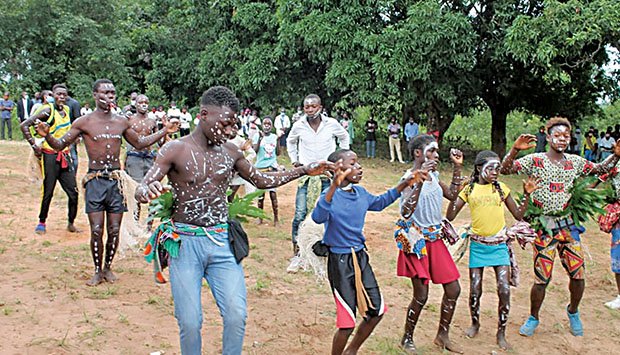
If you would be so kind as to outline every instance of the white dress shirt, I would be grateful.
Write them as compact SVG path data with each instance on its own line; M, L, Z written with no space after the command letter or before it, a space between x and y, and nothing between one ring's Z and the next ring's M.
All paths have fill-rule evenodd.
M335 139L337 137L340 149L349 149L350 138L348 133L335 119L321 115L321 121L316 132L308 122L305 114L301 119L294 123L289 134L287 141L287 149L291 162L299 162L304 165L317 161L326 160L330 154L336 150L336 143Z

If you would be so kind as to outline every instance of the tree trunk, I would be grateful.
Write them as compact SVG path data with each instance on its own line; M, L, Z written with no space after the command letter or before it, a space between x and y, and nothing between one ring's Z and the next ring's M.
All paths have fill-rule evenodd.
M492 131L491 133L492 145L491 149L501 157L505 155L506 149L506 123L507 119L508 109L501 107L491 107L492 123Z

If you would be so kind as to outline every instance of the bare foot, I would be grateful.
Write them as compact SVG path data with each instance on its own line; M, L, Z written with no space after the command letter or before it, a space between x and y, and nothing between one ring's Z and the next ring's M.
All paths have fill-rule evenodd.
M463 354L463 351L450 341L450 340L447 334L438 334L434 340L434 344L444 349L454 353Z
M465 333L466 337L471 338L473 338L478 334L480 325L478 324L472 324L466 331Z
M87 281L86 284L88 286L95 286L103 282L104 280L103 274L100 272L98 272L94 274L94 276L90 279L92 280Z
M511 346L507 341L504 333L500 333L498 332L496 337L498 346L503 350L509 350L513 348Z
M81 231L77 229L73 223L69 223L67 226L67 230L72 233L78 233Z
M103 272L103 277L107 282L114 283L114 282L119 279L114 275L110 269L104 269Z
M404 336L399 345L402 350L407 354L417 354L417 350L414 343L413 339Z
M278 226L279 222L276 218L273 222L273 226L276 227Z

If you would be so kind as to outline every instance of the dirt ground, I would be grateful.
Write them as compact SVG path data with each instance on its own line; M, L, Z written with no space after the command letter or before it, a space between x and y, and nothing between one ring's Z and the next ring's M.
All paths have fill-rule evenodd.
M82 230L78 235L66 232L66 195L57 187L48 223L48 233L42 237L34 234L40 200L40 185L30 180L27 165L29 148L26 144L1 142L0 147L0 229L0 333L4 335L0 345L0 354L147 354L158 351L167 354L180 354L177 327L169 285L155 285L150 267L139 254L132 253L116 259L113 268L120 280L114 284L103 284L93 288L85 285L93 270L88 244L89 237L87 220L81 198L77 226ZM251 256L244 261L248 294L248 315L244 354L328 354L334 329L335 306L327 285L318 283L312 274L287 274L285 270L291 255L290 224L294 210L295 183L278 189L282 223L278 228L252 223L245 225L251 240ZM589 224L585 241L589 254L587 258L587 286L581 309L585 330L585 337L573 337L569 332L565 307L568 302L567 278L558 261L541 314L541 324L533 338L518 336L518 328L528 315L531 280L531 249L517 250L522 272L522 285L512 291L512 304L507 332L508 341L514 346L508 353L529 354L599 354L617 352L620 336L620 312L608 310L602 303L615 297L615 284L609 266L609 236L601 233L594 224ZM402 335L406 308L413 293L409 281L395 275L397 250L392 239L393 224L397 217L396 204L381 213L369 213L365 230L372 264L389 309L383 320L360 351L365 354L400 354L397 345ZM463 332L469 325L467 302L469 284L466 258L459 263L462 291L451 330L452 339L469 354L487 354L501 351L495 344L497 298L493 270L486 271L481 311L481 332L475 339L466 339ZM422 354L442 353L432 342L438 324L441 287L434 284L414 338ZM406 166L379 161L362 161L365 169L363 185L376 194L394 185ZM221 318L206 284L203 290L204 321L202 334L204 353L215 354L221 351ZM78 178L84 175L87 162L82 148ZM470 214L464 210L454 226L466 224ZM506 178L512 189L519 188L518 179Z

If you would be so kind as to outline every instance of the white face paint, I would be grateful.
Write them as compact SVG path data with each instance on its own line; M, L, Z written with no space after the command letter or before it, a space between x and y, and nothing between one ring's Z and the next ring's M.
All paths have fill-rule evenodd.
M423 155L425 159L425 161L427 161L429 160L427 155L429 151L434 150L432 149L439 150L438 145L436 141L433 141L424 147L423 151Z
M500 168L501 164L499 160L495 159L490 159L492 160L487 161L481 168L480 174L483 179L488 182L492 182L490 179L491 174L493 171L498 172ZM494 176L497 177L497 175Z
M552 147L559 152L563 152L567 147L570 141L570 130L567 126L563 125L558 125L553 127L549 132L551 139Z

